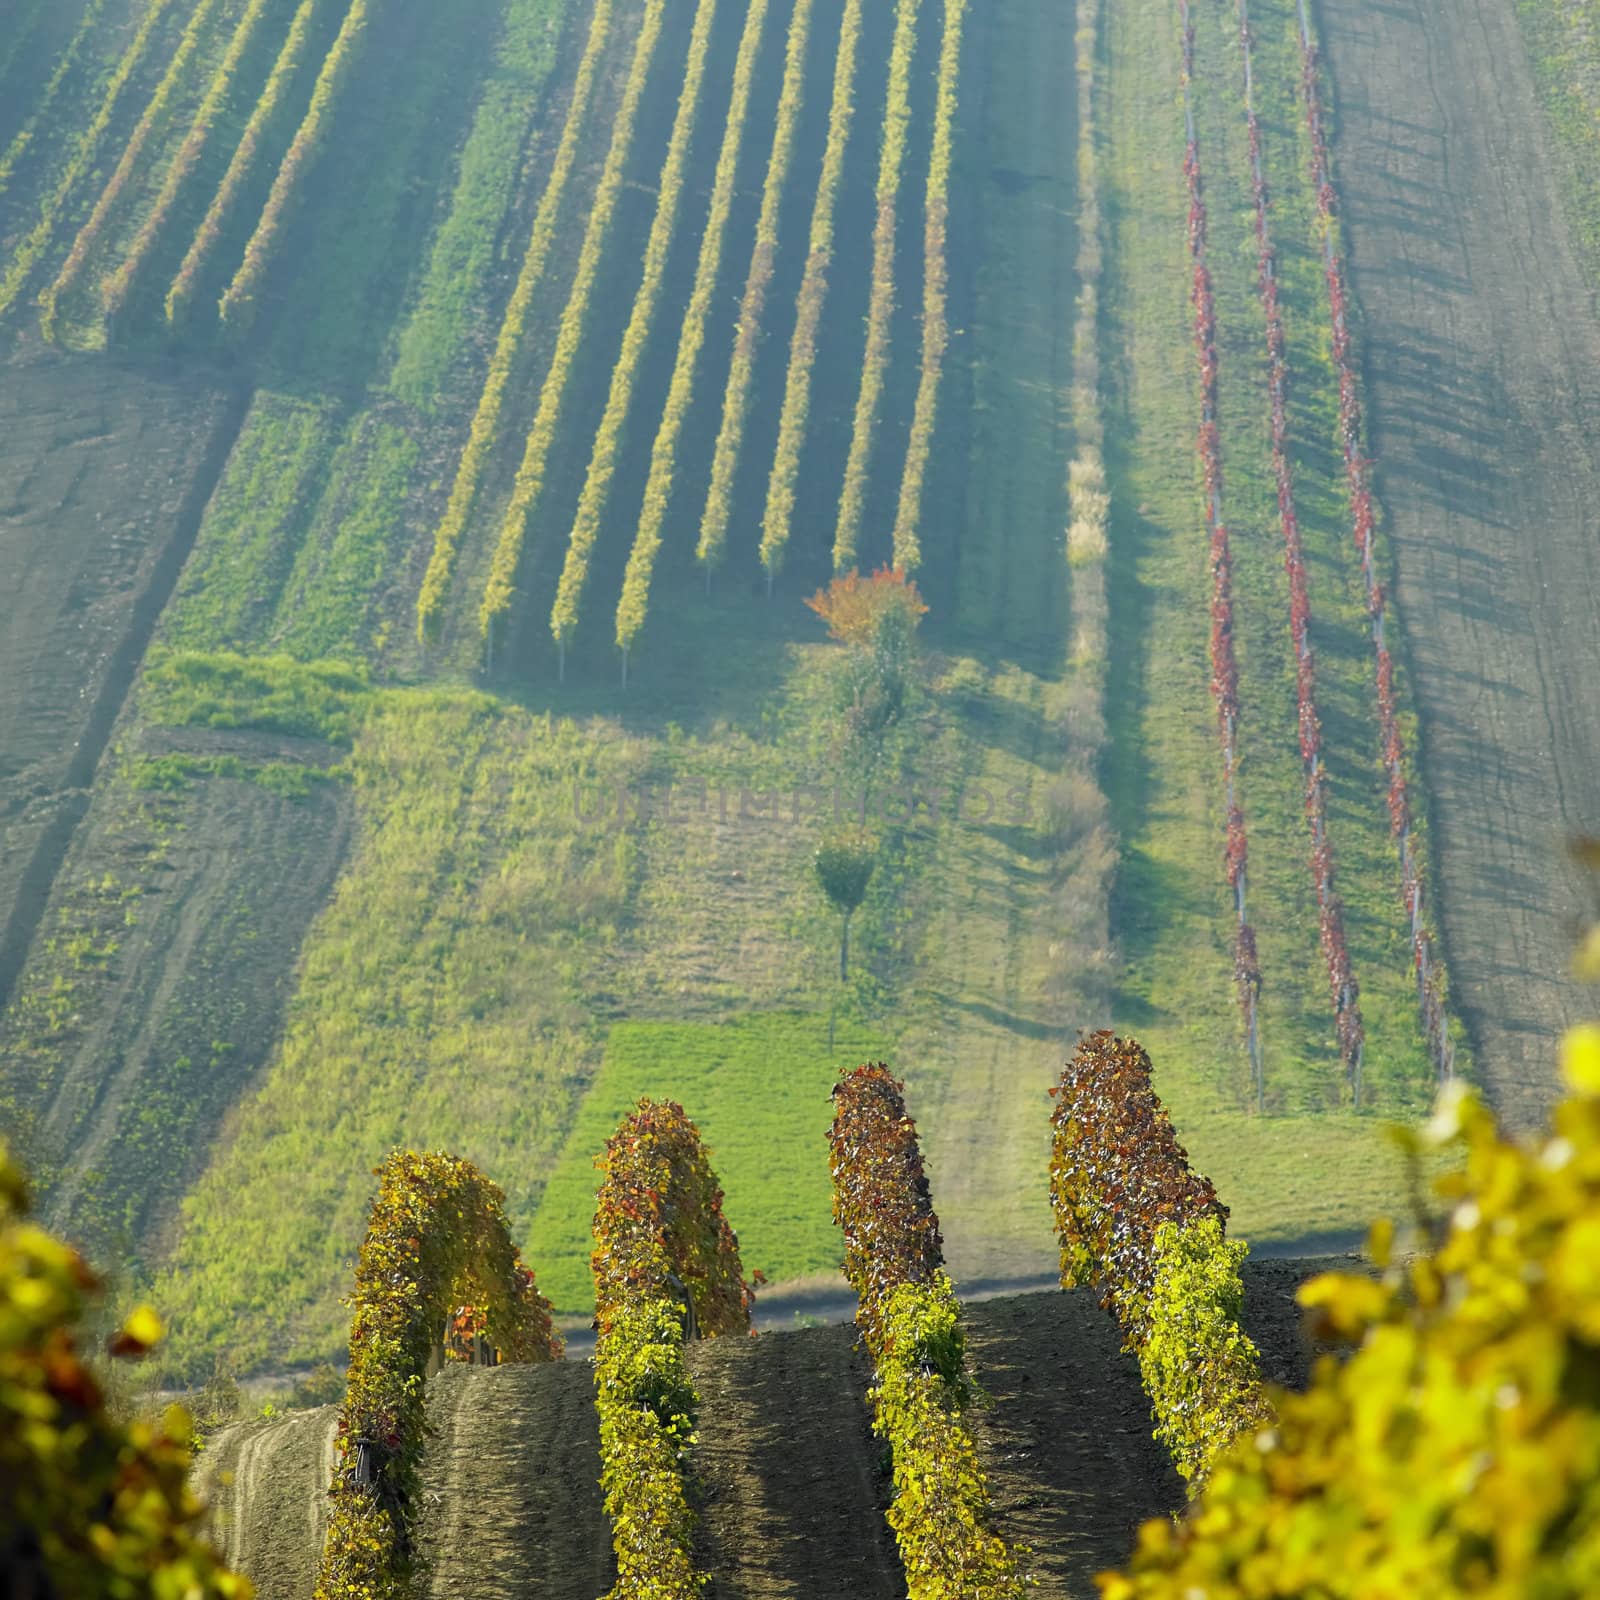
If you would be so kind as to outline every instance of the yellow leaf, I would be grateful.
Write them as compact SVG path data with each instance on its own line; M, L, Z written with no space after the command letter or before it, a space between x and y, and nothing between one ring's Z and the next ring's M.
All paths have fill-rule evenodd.
M157 1312L150 1305L141 1305L130 1314L122 1326L122 1332L130 1340L147 1348L157 1343L163 1335L163 1324Z
M1575 1093L1586 1096L1600 1096L1600 1025L1582 1024L1569 1030L1562 1042L1560 1059L1563 1075L1568 1085Z

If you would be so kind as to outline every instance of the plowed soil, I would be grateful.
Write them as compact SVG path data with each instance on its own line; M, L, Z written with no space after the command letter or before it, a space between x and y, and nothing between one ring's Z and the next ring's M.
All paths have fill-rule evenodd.
M885 1448L871 1433L866 1403L870 1372L850 1324L692 1345L688 1360L701 1401L693 1490L700 1516L697 1558L713 1600L897 1600L905 1578L883 1515L890 1491ZM993 1496L997 1530L1011 1543L1027 1543L1040 1597L1086 1596L1095 1573L1127 1560L1139 1522L1180 1508L1184 1490L1155 1441L1136 1366L1092 1292L998 1297L967 1308L970 1360L989 1401L969 1412ZM437 1600L538 1596L543 1600L593 1600L614 1581L609 1532L598 1485L599 1451L590 1363L570 1361L541 1367L450 1368L430 1383L423 1543L432 1564L426 1591ZM309 1597L321 1539L335 1412L325 1407L275 1423L239 1425L216 1436L202 1458L196 1481L213 1504L212 1528L228 1556L255 1579L265 1600ZM1310 1351L1302 1339L1292 1293L1308 1274L1342 1262L1270 1260L1246 1264L1246 1322L1270 1379L1303 1383Z
M17 976L52 884L88 799L87 791L161 608L170 593L242 414L242 405L201 381L163 382L131 372L25 348L0 369L0 685L0 1003Z
M1522 1127L1538 1122L1556 1091L1554 1039L1586 1006L1567 974L1572 935L1587 892L1564 847L1573 832L1600 828L1600 516L1600 326L1562 218L1550 146L1509 0L1320 0L1317 11L1334 80L1339 132L1335 158L1366 341L1373 445L1397 568L1396 590L1422 718L1422 767L1433 802L1439 903L1455 998L1473 1039L1481 1075L1507 1120Z
M334 1467L333 1449L338 1407L328 1406L289 1415L280 1421L253 1421L230 1426L211 1437L195 1468L195 1486L209 1507L208 1533L231 1566L251 1577L262 1600L310 1600L326 1526L326 1490Z

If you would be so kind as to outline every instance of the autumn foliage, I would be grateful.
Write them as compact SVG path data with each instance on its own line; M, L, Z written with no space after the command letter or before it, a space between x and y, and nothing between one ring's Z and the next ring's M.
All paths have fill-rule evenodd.
M511 1241L502 1192L471 1163L442 1153L395 1152L377 1172L380 1183L358 1259L354 1292L348 1391L338 1427L338 1460L331 1489L332 1509L316 1591L318 1600L348 1600L404 1594L415 1562L414 1536L419 1470L425 1436L424 1379L432 1358L441 1353L464 1354L463 1343L475 1336L491 1345L499 1360L524 1362L557 1359L563 1351L546 1302Z
M913 1122L906 1110L902 1085L884 1065L868 1063L842 1075L832 1092L836 1112L830 1136L835 1221L844 1231L846 1275L858 1295L857 1323L874 1361L874 1385L870 1392L874 1432L889 1444L896 1493L887 1516L899 1547L910 1600L951 1600L969 1596L995 1600L1021 1600L1029 1588L1011 1551L995 1531L987 1483L962 1413L976 1392L967 1370L964 1327L951 1281L942 1268L942 1242Z
M838 577L805 602L824 621L833 640L852 645L870 645L878 635L886 618L896 616L906 622L908 632L928 610L915 584L901 569L884 567L864 578L855 570Z
M1127 1330L1138 1332L1155 1278L1155 1233L1165 1221L1188 1223L1210 1215L1225 1221L1227 1213L1208 1180L1192 1171L1165 1109L1151 1087L1151 1060L1138 1042L1101 1031L1084 1036L1051 1095L1056 1099L1052 1120L1051 1200L1061 1244L1061 1270L1064 1284L1099 1286L1103 1303Z
M835 1112L830 1139L834 1221L844 1230L845 1274L859 1298L858 1323L873 1354L881 1348L883 1308L891 1291L900 1284L930 1284L943 1261L941 1229L932 1205L914 1122L906 1111L902 1086L885 1065L868 1063L841 1077L832 1092Z
M203 1510L188 1487L190 1420L175 1406L159 1424L118 1422L108 1413L102 1389L80 1346L79 1328L98 1293L98 1282L78 1253L29 1220L29 1199L21 1175L0 1146L0 1486L0 1578L7 1594L26 1597L116 1597L120 1600L247 1598L254 1592L248 1580L227 1572L217 1554L195 1534ZM160 1337L160 1322L148 1307L132 1314L111 1345L113 1354L138 1355Z
M686 1337L748 1333L753 1293L743 1276L737 1241L721 1210L722 1194L696 1127L677 1103L644 1099L624 1121L596 1161L603 1175L594 1224L593 1266L597 1309L595 1373L601 1442L602 1482L619 1575L610 1600L693 1600L704 1582L693 1563L694 1516L685 1491L685 1455L693 1440L697 1397L682 1358Z
M1417 1146L1451 1154L1450 1175L1437 1184L1438 1243L1377 1279L1342 1273L1316 1278L1299 1295L1323 1334L1358 1346L1345 1363L1325 1357L1305 1395L1279 1395L1273 1426L1253 1432L1215 1463L1208 1489L1188 1519L1148 1523L1128 1572L1100 1579L1105 1600L1281 1600L1313 1594L1332 1600L1384 1600L1388 1597L1579 1600L1600 1591L1600 1286L1594 1237L1600 1224L1600 1028L1569 1034L1564 1061L1572 1097L1557 1109L1551 1137L1533 1146L1501 1136L1486 1108L1453 1084ZM1394 1229L1381 1224L1370 1245L1381 1266L1389 1256Z

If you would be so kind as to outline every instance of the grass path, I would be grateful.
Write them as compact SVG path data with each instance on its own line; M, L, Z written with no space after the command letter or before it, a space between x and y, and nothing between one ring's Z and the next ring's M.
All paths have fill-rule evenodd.
M967 181L981 185L978 302L970 326L978 411L966 525L959 539L951 688L966 751L963 821L943 830L942 856L931 877L945 888L931 931L920 1014L899 1055L941 1203L952 1269L958 1277L1047 1270L1053 1256L1044 1184L1048 1099L1069 1026L1095 1020L1068 1014L1052 990L1051 858L1046 831L1046 793L1061 763L1061 739L1054 726L1067 648L1066 479L1075 239L1074 19L1070 9L1033 0L1017 8L973 16L974 52L962 101L983 132Z

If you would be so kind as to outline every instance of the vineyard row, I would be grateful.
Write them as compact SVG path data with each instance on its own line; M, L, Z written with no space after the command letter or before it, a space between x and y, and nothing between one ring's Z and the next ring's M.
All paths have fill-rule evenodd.
M1361 561L1374 652L1380 747L1388 784L1387 801L1391 830L1400 858L1402 900L1409 922L1420 1015L1427 1045L1440 1082L1454 1077L1454 1047L1449 1028L1446 975L1425 912L1424 860L1415 835L1393 660L1386 638L1387 590L1376 575L1375 541L1377 512L1369 462L1363 450L1363 414L1350 327L1350 309L1337 220L1337 202L1321 105L1319 55L1304 0L1297 0L1302 56L1301 96L1311 145L1312 180L1319 220L1334 364L1338 375L1340 436L1354 539Z
M1219 364L1213 284L1206 256L1207 215L1192 104L1194 32L1187 0L1179 0L1182 35L1182 84L1186 124L1184 171L1188 194L1186 235L1191 271L1191 306L1200 384L1200 422L1197 445L1204 487L1204 508L1211 582L1209 656L1211 668L1210 689L1217 711L1223 761L1227 813L1225 867L1235 901L1234 981L1244 1022L1257 1104L1262 1100L1264 1081L1258 1015L1261 980L1255 932L1247 912L1248 838L1238 782L1239 677L1234 642L1231 546L1222 512L1223 470L1217 399Z

